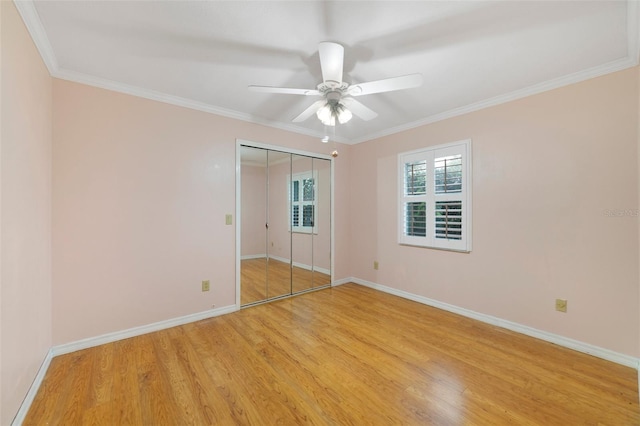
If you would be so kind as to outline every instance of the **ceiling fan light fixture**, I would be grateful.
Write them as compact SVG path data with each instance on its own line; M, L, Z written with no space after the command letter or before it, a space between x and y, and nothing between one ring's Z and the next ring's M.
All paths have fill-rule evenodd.
M337 108L337 117L340 124L343 124L349 121L352 117L352 113L346 108L341 104L338 104Z
M249 90L266 93L276 93L313 96L318 96L322 98L309 106L297 116L291 120L295 123L300 123L311 117L315 112L319 120L326 126L335 127L337 122L341 124L347 123L351 119L353 114L365 121L373 120L378 114L358 101L354 97L365 95L397 91L421 86L423 82L423 76L417 73L394 77L352 85L342 80L344 68L344 47L338 43L330 42L321 42L318 46L318 53L323 80L315 89L307 89L250 85Z
M340 103L333 104L327 103L318 110L316 114L318 118L324 125L329 126L335 126L337 121L338 123L343 124L349 121L352 117L352 113Z
M335 118L331 106L327 103L318 110L316 114L318 118L324 125L329 126L335 126Z

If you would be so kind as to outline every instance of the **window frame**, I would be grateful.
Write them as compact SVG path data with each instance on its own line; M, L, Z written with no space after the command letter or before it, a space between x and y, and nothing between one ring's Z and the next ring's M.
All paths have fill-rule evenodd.
M431 146L398 154L397 219L398 244L402 245L422 247L462 252L470 252L472 248L472 170L471 139ZM435 193L435 159L454 155L462 155L462 175L461 179L462 187L460 192L446 193ZM444 201L461 201L461 239L449 239L436 237L436 203ZM426 161L426 190L424 194L410 195L405 195L405 164ZM405 205L412 202L425 202L426 208L426 236L407 235Z
M288 216L288 229L290 232L297 233L317 234L318 212L317 206L318 186L318 170L301 172L287 175L287 198L288 206L287 210ZM304 205L313 205L313 226L293 226L293 209L295 205L299 206L299 223L304 223L303 218ZM313 179L313 201L303 201L304 179ZM293 181L299 181L299 201L293 202Z

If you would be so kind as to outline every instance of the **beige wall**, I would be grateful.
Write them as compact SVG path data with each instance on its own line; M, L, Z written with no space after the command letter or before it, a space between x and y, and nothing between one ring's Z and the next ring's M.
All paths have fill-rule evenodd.
M638 205L638 69L631 69L357 145L351 151L351 263L353 276L633 356L639 356L638 217L607 217L606 210L636 209ZM473 139L473 251L469 254L401 246L396 243L397 153L409 150L468 138ZM554 298L568 298L568 314L554 311ZM373 271L373 260L380 261L380 271Z
M28 390L52 343L51 336L51 171L52 81L13 3L4 1L0 3L1 17L1 48L2 74L1 78L0 193L1 197L0 220L1 273L0 278L1 346L0 425L10 424Z
M54 282L53 337L55 345L208 310L214 304L218 307L233 305L235 301L235 227L225 225L225 214L235 211L235 138L327 154L331 148L317 139L183 108L54 79L53 240L53 274ZM337 278L348 276L348 258L342 256L347 245L345 232L336 240ZM211 292L201 293L199 282L211 279ZM337 198L344 203L347 186L337 189ZM338 229L347 227L345 215L338 215ZM344 176L345 163L337 162L337 175Z

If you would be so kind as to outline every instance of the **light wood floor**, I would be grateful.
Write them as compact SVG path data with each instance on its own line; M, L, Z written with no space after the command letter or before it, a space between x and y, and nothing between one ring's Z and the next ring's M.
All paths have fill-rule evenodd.
M241 260L241 305L244 305L277 297L301 292L331 284L331 279L330 275L297 267L293 267L289 264L273 259L258 258Z
M205 425L210 424L297 425L463 425L640 425L636 370L619 365L357 285L349 284L246 309L234 313L97 347L54 358L24 425Z

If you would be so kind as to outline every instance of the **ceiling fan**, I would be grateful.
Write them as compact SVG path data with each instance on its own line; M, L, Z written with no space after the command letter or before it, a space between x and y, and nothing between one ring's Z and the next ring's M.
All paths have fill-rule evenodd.
M418 73L357 84L350 84L342 80L343 74L343 67L344 49L342 45L331 42L320 42L319 47L319 55L323 82L317 85L316 89L305 89L250 85L248 89L257 92L317 96L322 98L311 105L291 121L296 122L303 122L315 113L322 123L328 126L335 126L337 121L341 124L348 122L355 115L366 121L376 118L378 114L354 98L358 96L401 90L421 86L423 81L422 75Z

